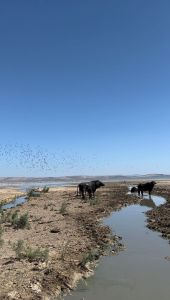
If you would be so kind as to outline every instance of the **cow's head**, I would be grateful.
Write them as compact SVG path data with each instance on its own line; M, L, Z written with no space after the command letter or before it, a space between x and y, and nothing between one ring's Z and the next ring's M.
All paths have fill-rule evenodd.
M153 186L157 183L154 181L151 182Z
M106 185L99 180L96 180L95 183L96 188L100 188L101 187Z
M138 188L136 187L132 187L131 189L131 193L134 193L138 191Z

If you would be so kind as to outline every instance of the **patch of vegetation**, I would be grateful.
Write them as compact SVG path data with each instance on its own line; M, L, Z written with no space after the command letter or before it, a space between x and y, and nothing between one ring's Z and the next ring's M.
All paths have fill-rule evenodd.
M45 186L44 186L42 190L43 193L47 193L49 191L49 187Z
M44 210L48 209L48 205L46 204L45 203L43 208L46 209Z
M35 218L31 221L33 222L37 222L42 220L42 216L40 217L33 217Z
M65 257L66 254L69 246L70 241L69 240L67 241L63 244L62 251L60 258L60 259L64 261Z
M33 248L32 248L28 246L28 248L27 248L25 253L26 259L27 257L29 261L47 261L49 256L49 251L46 247L46 249L39 248L41 247Z
M7 212L2 210L1 212L0 210L0 224L6 223L11 221L11 211L7 211Z
M84 255L81 261L81 264L80 262L81 267L85 267L88 262L92 262L98 259L99 259L99 254L97 250L94 249L92 250L88 253Z
M68 202L64 201L61 206L59 210L59 213L64 214L66 213L67 203Z
M1 226L0 227L0 246L1 248L4 243L4 240L2 238L3 230Z
M25 228L30 229L30 226L28 218L28 213L26 213L20 216L18 215L18 211L15 211L11 216L11 226L12 224L13 228L18 229L23 229Z
M7 202L4 200L0 202L0 212L2 212L2 208L4 204L5 205Z
M25 245L23 240L18 240L17 242L13 244L13 250L15 251L17 259L29 259L27 260L31 262L36 261L40 262L39 261L43 262L48 260L49 255L49 251L47 248L43 249L39 247L31 248L30 246L26 245Z
M50 208L50 210L54 210L53 205L53 203L47 203L49 204L44 204L43 208L46 209Z
M17 258L20 259L24 258L24 252L25 248L24 245L24 241L22 240L18 240L17 242L13 244L13 250L15 251L16 255Z
M27 196L28 198L33 197L39 197L40 196L40 192L35 190L36 189L28 189L27 192Z
M90 206L96 205L100 204L101 199L97 197L96 197L92 199L90 199Z

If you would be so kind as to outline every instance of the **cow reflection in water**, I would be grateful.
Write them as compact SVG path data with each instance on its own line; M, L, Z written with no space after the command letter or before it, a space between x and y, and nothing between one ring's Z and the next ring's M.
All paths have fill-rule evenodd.
M152 199L150 195L150 198L148 199L141 199L140 204L142 206L146 206L151 208L155 208L156 206L156 205Z

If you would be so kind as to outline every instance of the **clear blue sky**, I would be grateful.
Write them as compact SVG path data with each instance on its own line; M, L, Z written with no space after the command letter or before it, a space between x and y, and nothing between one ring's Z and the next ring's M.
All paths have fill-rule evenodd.
M0 102L1 106L0 123L1 129L0 152L0 176L52 176L85 174L89 175L120 174L170 173L170 136L169 132L170 112L170 0L144 0L49 0L14 0L0 1Z

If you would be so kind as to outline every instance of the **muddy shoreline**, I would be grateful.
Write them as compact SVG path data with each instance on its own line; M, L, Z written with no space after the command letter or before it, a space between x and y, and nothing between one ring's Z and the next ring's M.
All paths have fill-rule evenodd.
M160 183L162 184L158 184L154 190L155 195L158 195L163 197L166 199L166 203L159 206L146 213L147 217L147 223L148 221L147 227L150 229L157 231L161 233L162 237L168 239L170 242L170 185L166 183L166 184Z
M118 251L122 247L120 239L112 234L109 227L103 225L101 221L103 217L107 216L112 212L120 209L125 206L141 201L135 196L127 195L128 187L128 183L108 183L105 187L97 191L95 201L85 202L75 196L75 187L71 187L51 189L48 193L42 194L36 198L30 198L28 202L18 208L9 210L13 213L18 210L18 215L28 214L29 228L19 229L13 228L9 221L1 222L3 244L0 249L0 299L53 299L72 290L80 278L85 278L92 273L92 267L91 262L94 266L100 255L106 254L109 245ZM44 261L38 260L31 261L27 258L17 258L12 246L21 239L28 246L33 248L38 247L42 249L48 249L49 253L48 259ZM167 198L170 194L170 186L162 186L155 187L155 192ZM150 224L150 216L148 215L148 224Z

